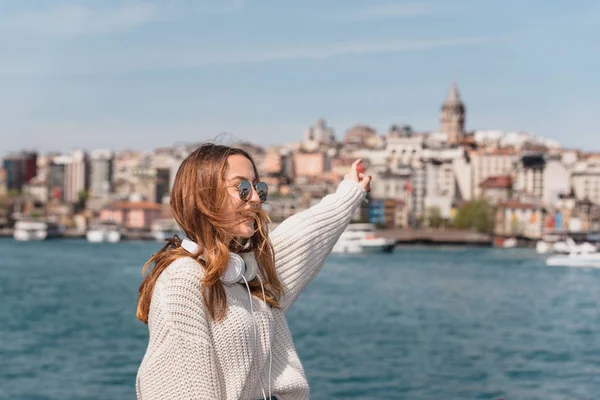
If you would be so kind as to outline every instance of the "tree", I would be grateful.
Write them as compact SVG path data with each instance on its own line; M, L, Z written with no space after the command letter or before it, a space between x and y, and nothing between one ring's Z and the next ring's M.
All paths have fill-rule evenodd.
M453 221L453 227L460 229L474 229L478 232L483 233L492 233L494 228L495 216L495 210L485 199L479 199L468 202L458 210L457 214Z
M89 198L89 192L86 190L80 190L78 194L77 208L78 210L82 210L86 208L86 204Z
M430 207L425 210L424 220L425 219L426 226L433 228L438 228L442 227L445 223L444 219L439 208L440 207Z

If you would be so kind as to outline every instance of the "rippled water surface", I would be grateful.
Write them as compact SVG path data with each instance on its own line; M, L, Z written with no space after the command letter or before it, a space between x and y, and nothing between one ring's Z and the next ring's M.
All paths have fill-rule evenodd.
M289 323L315 399L496 399L596 399L600 391L600 270L547 267L532 250L397 248L394 254L363 256L330 256L322 272L288 313ZM112 245L73 240L22 243L0 239L0 399L134 399L135 375L147 343L147 329L134 317L141 265L159 246L152 242L125 242Z

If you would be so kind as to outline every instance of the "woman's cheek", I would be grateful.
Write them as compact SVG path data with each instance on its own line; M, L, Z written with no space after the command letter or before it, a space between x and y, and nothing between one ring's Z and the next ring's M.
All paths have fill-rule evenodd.
M229 196L228 200L227 198L227 203L225 208L227 213L235 213L236 211L240 206L241 201L232 196Z

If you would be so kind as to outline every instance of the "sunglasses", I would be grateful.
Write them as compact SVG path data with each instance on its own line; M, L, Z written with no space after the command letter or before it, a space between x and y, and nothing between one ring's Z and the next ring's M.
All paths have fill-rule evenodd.
M266 183L262 182L258 182L254 184L247 180L242 180L237 187L239 192L239 196L242 201L246 202L251 198L253 186L259 197L261 202L266 202L268 195L268 187Z

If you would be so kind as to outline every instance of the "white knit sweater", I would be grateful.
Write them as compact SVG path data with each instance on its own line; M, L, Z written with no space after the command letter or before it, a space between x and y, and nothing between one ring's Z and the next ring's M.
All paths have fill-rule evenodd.
M269 235L274 248L276 271L286 294L280 299L281 309L266 308L262 300L253 296L254 320L251 312L250 299L245 285L226 286L227 308L225 319L221 323L210 320L201 296L202 266L190 257L181 258L172 263L157 280L152 298L148 321L149 339L147 350L138 371L136 384L137 398L145 400L190 399L242 399L255 400L263 397L261 387L268 392L269 364L269 343L272 350L271 394L283 400L309 399L309 387L300 361L295 349L285 316L287 311L308 283L316 276L337 240L348 224L355 209L364 198L365 190L355 181L343 180L335 193L325 196L318 204L285 220ZM254 332L256 320L256 338Z

